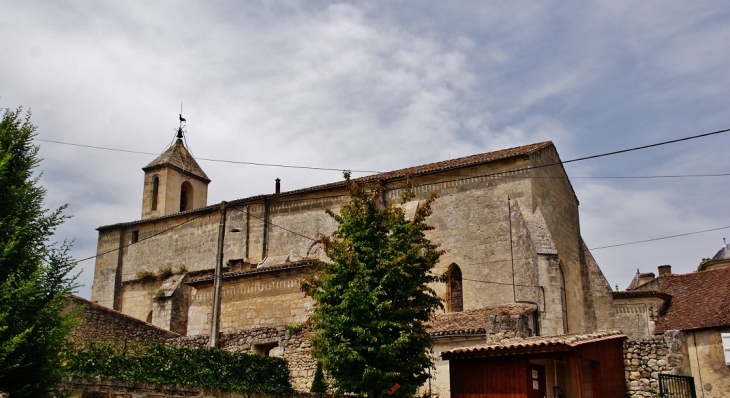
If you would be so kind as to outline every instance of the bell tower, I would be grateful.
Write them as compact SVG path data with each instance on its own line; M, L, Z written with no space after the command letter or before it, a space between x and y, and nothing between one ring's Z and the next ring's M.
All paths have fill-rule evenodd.
M175 142L158 157L141 170L145 171L142 210L142 219L146 219L164 216L207 206L207 190L210 180L197 163L188 150L183 140L184 132L182 123L186 120L180 114L180 124Z

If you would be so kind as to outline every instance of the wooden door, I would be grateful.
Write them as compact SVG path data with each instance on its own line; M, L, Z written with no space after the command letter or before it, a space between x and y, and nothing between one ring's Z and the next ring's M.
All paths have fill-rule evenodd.
M547 398L546 389L546 383L545 368L544 366L530 363L528 367L528 375L527 398Z
M602 375L600 363L595 361L591 361L591 371L592 393L592 398L603 398L603 390Z

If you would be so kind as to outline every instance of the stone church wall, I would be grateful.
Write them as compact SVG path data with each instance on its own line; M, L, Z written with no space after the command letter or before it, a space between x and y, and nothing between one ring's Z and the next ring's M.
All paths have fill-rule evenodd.
M590 301L586 302L585 292L591 288L585 282L580 255L580 237L578 203L569 181L561 164L557 151L553 148L549 148L532 155L533 161L533 166L545 166L535 168L530 171L533 177L531 180L532 210L539 208L545 220L547 228L553 241L558 254L559 265L562 265L566 287L574 287L566 289L566 293L568 317L568 332L573 333L595 331L590 327L591 321L586 319L586 315L592 313L594 309ZM559 289L559 284L548 287Z
M524 161L513 163L475 167L445 176L438 176L415 182L429 185L416 186L416 200L424 200L435 190L440 197L433 203L433 215L426 221L435 228L427 233L427 237L447 250L435 268L433 273L444 274L452 263L461 268L463 279L463 310L495 306L508 303L513 301L512 251L510 247L510 215L507 201L508 195L512 198L529 196L529 182L524 175L509 173L505 175L468 178L472 175L483 175L522 165ZM525 253L515 252L515 282L522 285L530 263ZM445 284L438 283L432 286L441 297L448 299ZM388 192L389 200L397 200L401 193L400 189ZM444 181L460 178L464 180Z
M291 269L244 276L234 279L224 279L222 290L221 317L221 331L226 332L254 327L285 325L293 323L304 323L308 318L313 302L310 298L306 298L300 288L302 277L308 273L310 268ZM213 281L204 284L196 285L192 290L188 321L188 335L209 333L212 311Z
M432 272L442 274L454 263L462 269L464 310L502 305L516 300L537 303L546 327L545 332L562 332L562 318L559 283L555 283L559 263L564 266L570 333L611 327L597 315L601 300L591 292L607 287L590 256L580 255L581 243L578 222L577 200L560 166L520 171L534 163L539 165L560 160L553 147L536 154L421 176L416 179L412 207L435 191L439 195L428 223L435 228L426 235L447 251ZM168 267L175 271L182 268L190 272L212 270L215 264L220 213L214 206L178 216L101 228L99 240L99 253L131 242L134 233L140 241L116 253L106 254L98 258L92 299L146 321L153 309L152 298L159 290L159 286L134 282L141 272L157 272ZM336 224L322 209L326 207L336 211L339 203L347 198L343 187L230 202L227 214L223 263L234 263L244 267L275 265L304 258L326 258L311 240L319 233L330 234ZM256 295L246 281L225 281L223 303L223 330L298 322L306 319L306 311L311 305L293 284L283 287L287 292L261 288ZM206 332L210 321L210 298L213 288L198 286L190 294L188 334ZM402 180L389 183L383 200L396 204L402 192ZM550 254L539 253L535 239L551 241L555 248ZM543 223L545 233L538 236L530 232L533 215ZM442 298L448 299L445 283L434 283L433 287ZM154 235L181 223L172 232ZM259 284L266 286L265 276L258 276Z

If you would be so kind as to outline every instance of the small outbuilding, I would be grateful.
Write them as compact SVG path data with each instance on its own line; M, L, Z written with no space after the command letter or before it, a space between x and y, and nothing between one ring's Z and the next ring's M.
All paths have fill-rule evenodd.
M449 361L451 398L625 398L626 392L623 352L623 340L627 337L619 331L606 331L597 333L542 336L449 350L441 353L442 358Z

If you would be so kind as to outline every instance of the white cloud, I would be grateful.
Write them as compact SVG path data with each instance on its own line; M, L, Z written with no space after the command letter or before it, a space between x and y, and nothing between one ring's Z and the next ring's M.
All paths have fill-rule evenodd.
M32 107L41 138L158 153L172 140L180 102L184 101L188 143L197 157L383 171L544 140L553 140L564 159L666 139L670 136L720 129L730 117L725 107L730 57L723 49L729 31L723 19L729 8L720 2L610 2L568 6L559 2L464 3L308 2L136 2L90 3L70 0L65 2L17 2L1 5L0 36L14 39L0 42L0 66L0 105ZM722 222L713 213L730 192L717 180L629 183L575 180L588 245L661 235L664 230L702 229ZM50 208L68 202L74 216L59 232L76 237L78 258L94 254L97 226L139 218L143 166L154 157L76 148L41 142ZM726 138L718 137L704 145L686 145L569 166L568 171L577 175L653 174L727 169ZM211 180L209 203L273 191L273 179L280 176L285 190L338 180L341 173L231 165L200 161ZM607 256L596 252L600 264L654 263L662 257L640 245ZM681 262L711 254L698 242L670 245Z
M728 225L717 219L693 212L687 202L676 204L666 190L648 189L637 182L623 188L597 182L589 182L578 186L577 191L581 201L581 232L589 247L593 248L628 243L689 233ZM595 250L591 251L612 286L617 283L621 289L626 289L637 268L642 272L657 272L656 267L665 264L671 264L675 273L693 272L703 257L712 257L720 246L721 241L717 238L718 231L645 243Z

